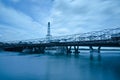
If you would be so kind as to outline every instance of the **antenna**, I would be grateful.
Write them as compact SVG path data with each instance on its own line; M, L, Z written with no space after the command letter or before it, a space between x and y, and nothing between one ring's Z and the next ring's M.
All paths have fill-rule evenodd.
M47 37L48 42L50 42L51 38L52 37L50 31L51 33L50 28L50 22L48 22L48 28L46 37Z

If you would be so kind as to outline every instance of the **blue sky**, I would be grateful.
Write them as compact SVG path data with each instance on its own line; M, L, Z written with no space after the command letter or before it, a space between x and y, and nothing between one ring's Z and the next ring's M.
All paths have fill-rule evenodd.
M66 35L70 34L81 33L86 32L99 30L109 28L113 28L120 27L120 0L75 0L0 0L0 41L13 40L32 39L38 38L45 37L47 33L47 22L49 21L51 22L52 34L54 36Z

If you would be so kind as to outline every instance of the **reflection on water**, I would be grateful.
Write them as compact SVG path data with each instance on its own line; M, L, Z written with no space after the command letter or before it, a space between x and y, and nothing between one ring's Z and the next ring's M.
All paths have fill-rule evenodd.
M0 52L0 80L120 80L119 73L120 75L120 56L119 52L102 52L101 54L101 58L95 53L94 52L93 60L90 60L90 54L87 52L81 52L79 56L69 55L61 55L35 54L26 54L9 52Z

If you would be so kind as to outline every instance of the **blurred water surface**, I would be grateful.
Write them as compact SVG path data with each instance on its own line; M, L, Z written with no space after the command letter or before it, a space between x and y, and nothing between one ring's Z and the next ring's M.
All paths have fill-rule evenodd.
M94 53L94 59L90 61L89 52L81 52L79 56L69 55L70 56L64 55L57 55L39 54L29 54L13 52L0 52L0 80L120 80L120 52L114 51L110 52L101 52L101 58L102 59L98 60L97 55L97 53Z

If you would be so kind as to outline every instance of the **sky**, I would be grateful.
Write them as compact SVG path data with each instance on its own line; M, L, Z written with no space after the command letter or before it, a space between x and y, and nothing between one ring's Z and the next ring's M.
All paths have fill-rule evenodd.
M45 37L47 33L47 22L50 21L51 23L51 32L52 36L57 36L73 34L80 33L84 33L92 31L103 30L101 29L115 28L120 27L120 0L0 0L0 41L9 41L16 40L35 39Z

